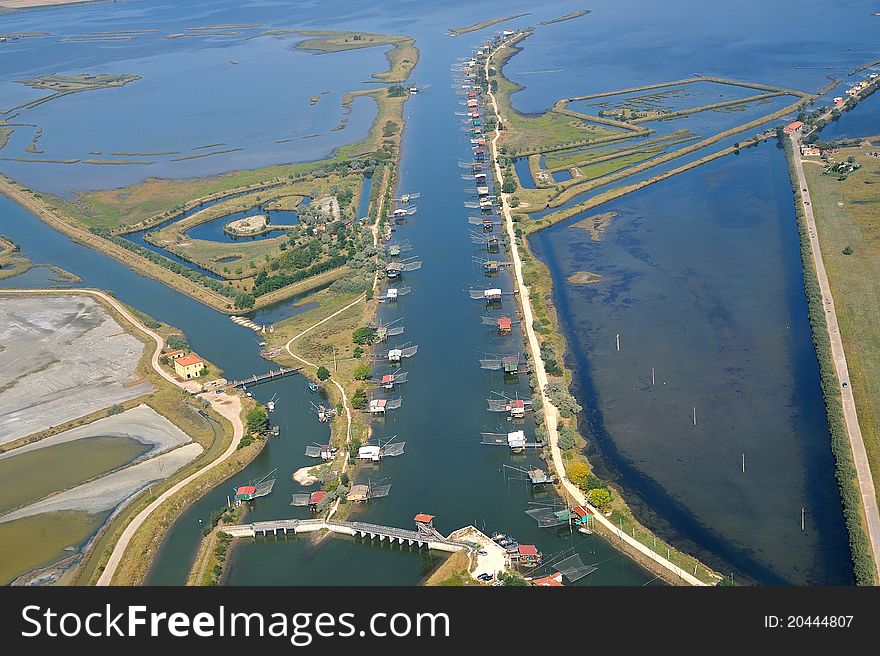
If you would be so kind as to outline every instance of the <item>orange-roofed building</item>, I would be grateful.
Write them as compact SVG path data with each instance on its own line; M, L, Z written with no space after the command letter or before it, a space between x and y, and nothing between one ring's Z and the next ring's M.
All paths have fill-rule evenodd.
M784 132L790 134L795 132L801 129L805 124L801 121L795 121L784 127Z
M562 573L556 573L556 574L534 579L531 581L533 585L541 587L564 587L562 580Z
M194 354L192 354L175 359L174 364L175 370L178 376L184 379L190 379L200 376L205 367L204 361L198 356Z

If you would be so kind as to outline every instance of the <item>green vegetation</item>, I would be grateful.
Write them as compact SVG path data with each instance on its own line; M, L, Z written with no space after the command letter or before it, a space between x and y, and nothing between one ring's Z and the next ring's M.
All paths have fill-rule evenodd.
M268 411L261 405L257 404L254 408L249 411L246 416L246 429L252 433L263 433L267 431L269 427Z
M822 167L804 164L825 266L832 292L850 376L849 384L853 392L864 442L874 481L880 480L880 384L874 372L880 364L880 215L875 204L867 202L877 197L870 183L880 172L880 160L869 157L860 171L843 181L822 175ZM851 450L843 420L839 384L832 361L823 306L813 266L808 234L802 214L800 191L796 173L792 171L792 183L799 220L805 283L814 342L820 367L820 378L828 416L832 450L836 460L836 474L841 495L857 584L870 586L874 581L873 563L862 521L861 501ZM863 149L851 148L837 151L833 156L840 161L861 154ZM783 141L789 158L794 157L787 138Z
M331 376L330 372L326 367L322 365L316 371L316 376L320 381L324 381L328 380Z
M9 239L0 235L0 280L18 275L25 272L31 268L31 261L20 251L20 247Z
M72 201L34 192L5 178L0 181L2 191L72 238L126 262L140 273L158 279L218 309L228 311L255 309L330 282L342 293L369 291L377 253L372 247L372 234L353 219L364 177L372 177L376 170L385 171L397 159L403 124L402 109L408 94L390 93L386 86L344 94L343 105L348 112L356 97L369 95L378 106L377 118L365 140L339 147L329 159L183 180L150 179L126 188L79 193ZM297 209L300 219L298 226L277 237L254 241L222 242L189 239L184 232L216 213L253 200L270 209ZM404 82L419 56L411 37L325 31L302 33L312 37L299 46L329 52L381 45L394 45L388 52L389 70L375 75L385 82ZM27 82L68 93L73 87L118 86L136 78L129 76L64 77L47 76ZM146 236L150 242L197 266L189 267L125 239L124 233L171 220L169 225ZM183 221L172 220L202 204L220 200L215 205ZM385 174L373 189L385 196L392 179ZM215 155L230 149L184 155L177 159ZM315 201L308 210L299 206L303 196L310 196ZM96 163L132 163L127 160L92 160ZM201 268L222 277L220 281L201 272ZM203 147L212 148L225 145L217 142ZM322 198L331 197L330 205L323 205ZM218 260L229 262L235 257L234 268Z
M353 373L353 377L357 380L365 380L370 377L372 372L370 366L363 363L356 366Z

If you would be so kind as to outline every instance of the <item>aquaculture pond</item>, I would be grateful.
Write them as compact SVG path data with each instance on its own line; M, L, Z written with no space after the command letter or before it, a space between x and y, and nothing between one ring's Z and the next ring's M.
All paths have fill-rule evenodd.
M262 204L249 209L237 212L200 224L185 233L189 238L220 242L249 241L276 238L289 227L297 223L298 219L297 212L292 210L267 210ZM225 226L234 221L262 214L268 218L268 231L258 235L238 236L231 234L224 230Z

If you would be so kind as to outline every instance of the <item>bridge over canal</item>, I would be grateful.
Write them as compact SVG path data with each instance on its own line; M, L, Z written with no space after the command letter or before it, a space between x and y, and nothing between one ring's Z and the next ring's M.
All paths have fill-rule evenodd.
M474 546L469 543L448 539L431 526L421 524L416 531L362 522L330 521L319 519L282 519L222 527L221 531L235 537L254 537L258 535L276 535L299 534L324 530L340 534L359 537L363 539L385 541L441 551L454 552L470 549Z

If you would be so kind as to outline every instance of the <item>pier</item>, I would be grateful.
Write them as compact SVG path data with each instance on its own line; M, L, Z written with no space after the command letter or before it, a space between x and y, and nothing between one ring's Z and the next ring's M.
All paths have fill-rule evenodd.
M255 522L250 524L234 525L221 528L221 531L233 537L253 537L257 536L299 534L327 530L334 533L383 542L406 544L437 551L454 552L470 549L472 545L445 537L430 525L419 525L419 530L410 530L361 522L329 521L318 519L283 519L271 521Z
M277 370L271 370L262 374L258 374L246 379L230 382L228 386L236 388L244 388L248 386L253 385L267 381L279 379L296 372L300 371L303 367L281 367Z

